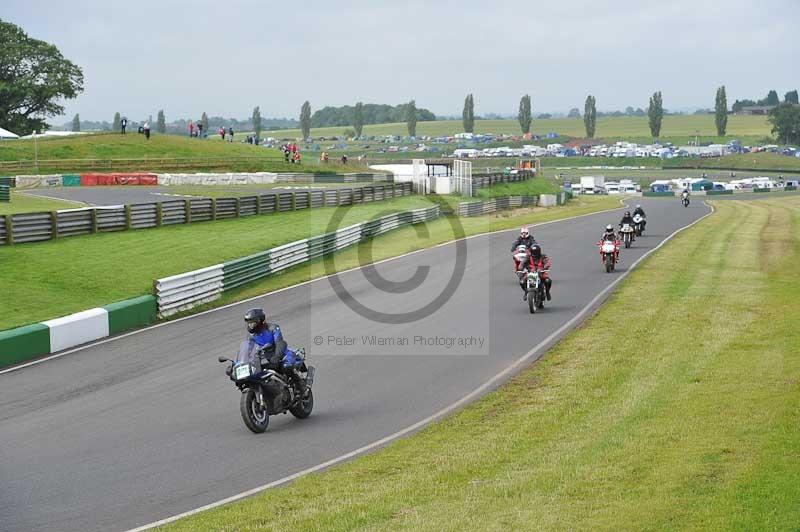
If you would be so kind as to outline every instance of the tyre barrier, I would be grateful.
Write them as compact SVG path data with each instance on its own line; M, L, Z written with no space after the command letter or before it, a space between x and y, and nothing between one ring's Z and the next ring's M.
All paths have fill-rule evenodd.
M154 290L157 300L158 318L164 318L219 298L224 291L235 289L250 282L342 249L397 228L439 218L441 208L437 205L429 208L400 212L343 228L333 232L286 244L248 256L200 269L160 279L154 280Z
M156 321L157 309L155 296L145 295L62 317L3 331L0 331L0 368L15 365L42 355L50 354L132 329L148 325Z

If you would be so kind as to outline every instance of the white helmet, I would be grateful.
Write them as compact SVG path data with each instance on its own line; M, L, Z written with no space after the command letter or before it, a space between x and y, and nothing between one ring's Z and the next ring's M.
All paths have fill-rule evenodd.
M527 226L523 226L520 230L520 233L522 237L526 237L529 236L529 229Z
M609 223L606 227L606 231L613 231L613 226L610 224Z
M638 203L636 206L636 209L640 209L641 207L640 203L639 205Z

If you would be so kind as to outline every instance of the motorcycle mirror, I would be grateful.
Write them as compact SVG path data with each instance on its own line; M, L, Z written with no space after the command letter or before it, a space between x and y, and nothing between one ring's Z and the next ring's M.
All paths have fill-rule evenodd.
M230 361L231 360L225 357L220 356L219 358L218 356L218 362L222 363Z

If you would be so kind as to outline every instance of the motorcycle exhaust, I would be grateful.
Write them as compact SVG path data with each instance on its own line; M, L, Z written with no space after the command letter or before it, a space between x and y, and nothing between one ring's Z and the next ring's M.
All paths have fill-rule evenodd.
M312 387L314 381L315 369L313 366L308 366L307 377L306 375L306 380L308 387Z

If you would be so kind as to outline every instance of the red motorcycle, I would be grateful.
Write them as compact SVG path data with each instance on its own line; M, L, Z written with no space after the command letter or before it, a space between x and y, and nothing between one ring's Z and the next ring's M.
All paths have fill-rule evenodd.
M600 252L601 260L605 267L608 273L613 272L615 265L619 260L619 254L621 242L616 238L614 241L604 240L597 243Z

